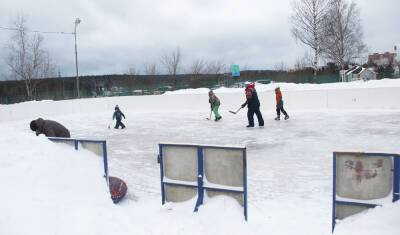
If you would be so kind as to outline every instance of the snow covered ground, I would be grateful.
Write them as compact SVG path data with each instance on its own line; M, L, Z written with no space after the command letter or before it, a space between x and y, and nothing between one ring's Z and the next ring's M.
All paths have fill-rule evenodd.
M205 89L179 91L159 96L120 97L57 101L28 102L0 107L0 149L0 177L4 179L0 196L0 234L238 234L329 234L331 226L332 174L332 151L363 151L400 153L400 80L383 80L364 83L355 83L320 85L270 84L257 86L262 105L261 109L265 120L265 128L246 129L246 111L242 110L236 115L230 114L227 110L236 110L244 100L243 89L232 89L222 88L215 91L222 101L221 111L223 118L220 122L208 121L209 107ZM244 145L248 148L248 182L249 222L244 222L241 207L233 200L224 196L207 201L198 213L192 213L194 202L161 206L159 165L156 160L159 142L188 142L201 144ZM68 146L53 143L42 137L37 137L29 129L29 121L40 116L59 121L69 128L74 138L107 139L110 175L124 179L128 185L128 196L119 204L114 206L106 192L101 163L97 156L85 151L75 151ZM396 203L362 213L346 220L338 225L336 234L399 234L400 204ZM282 88L286 108L292 119L275 122L273 89L278 85ZM115 103L119 105L126 116L127 130L108 129Z

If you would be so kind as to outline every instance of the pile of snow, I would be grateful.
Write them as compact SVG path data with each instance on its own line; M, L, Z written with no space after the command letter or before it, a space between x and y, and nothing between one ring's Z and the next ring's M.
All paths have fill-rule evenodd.
M273 91L276 87L280 87L282 91L296 91L329 90L348 89L371 88L379 88L396 87L400 87L400 79L384 79L380 80L359 81L345 82L336 83L314 84L310 84L306 83L302 84L292 83L274 83L266 84L256 83L256 88L258 92ZM183 89L175 91L169 91L164 94L168 95L196 94L207 94L210 89L206 88L200 88L196 89ZM215 93L243 93L244 88L232 88L222 87L214 90Z
M382 207L377 207L355 215L345 219L339 223L336 227L334 234L339 235L353 235L357 234L368 235L398 235L400 232L399 220L400 218L400 202L391 204L387 204Z
M0 234L97 234L225 234L244 234L249 232L253 234L262 234L256 226L250 226L244 221L242 213L243 209L233 198L219 196L213 199L205 199L207 204L200 209L199 213L193 214L194 200L183 203L161 205L159 197L140 200L129 198L129 188L127 198L117 205L113 205L104 179L102 175L102 160L92 153L85 150L76 151L70 145L53 143L43 136L37 137L27 130L14 132L16 130L2 126L2 131L0 135L0 148L2 152L0 159L0 177L3 181L0 197Z
M99 220L105 222L103 216L113 209L113 205L107 193L107 187L101 173L102 165L97 156L87 151L76 152L71 146L53 143L43 136L38 137L15 131L10 128L3 128L2 133L8 133L0 135L0 148L2 153L0 159L0 177L2 181L2 192L0 196L0 234L51 234L58 230L62 234L89 234L97 229Z

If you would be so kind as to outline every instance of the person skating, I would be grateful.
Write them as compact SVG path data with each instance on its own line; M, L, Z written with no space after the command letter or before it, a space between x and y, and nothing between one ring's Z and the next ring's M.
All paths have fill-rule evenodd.
M276 102L276 106L277 118L276 116L275 120L280 120L280 113L282 112L285 116L285 120L289 119L289 116L283 107L283 103L282 94L279 87L277 87L276 89L275 87Z
M260 111L260 102L255 88L255 84L253 83L246 83L245 93L246 95L246 102L240 107L244 108L247 104L248 110L247 116L248 118L248 123L247 127L254 127L254 114L256 114L258 121L259 126L264 126L264 121L262 115Z
M219 98L215 95L213 91L212 90L208 92L209 98L209 102L211 106L211 112L213 112L215 117L215 121L219 121L222 117L219 113L218 110L220 106L220 102ZM210 117L211 119L211 116Z
M37 118L39 119L33 120L30 123L30 128L31 130L36 132L36 135L43 134L47 137L57 137L70 138L70 133L68 129L61 124L55 121L51 120L45 120L41 118Z
M115 108L115 110L113 114L113 120L116 119L116 124L114 128L117 129L119 129L119 126L121 126L123 130L125 127L125 125L121 122L122 118L122 116L125 120L125 115L121 112L118 105L116 105Z

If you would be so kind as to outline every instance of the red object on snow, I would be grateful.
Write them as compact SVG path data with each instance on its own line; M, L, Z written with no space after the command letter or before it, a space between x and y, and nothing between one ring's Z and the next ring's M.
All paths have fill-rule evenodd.
M126 194L127 190L127 186L125 182L119 178L110 176L109 179L109 187L111 195L111 197L114 203L118 203Z

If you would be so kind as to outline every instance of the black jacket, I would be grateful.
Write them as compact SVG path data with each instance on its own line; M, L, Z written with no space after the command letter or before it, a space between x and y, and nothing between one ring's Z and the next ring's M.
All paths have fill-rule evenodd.
M113 121L115 117L115 119L120 121L122 118L123 116L125 120L125 117L123 113L119 110L116 110L113 115Z
M249 109L256 109L260 107L260 101L259 101L257 93L255 89L253 88L249 88L247 89L246 90L246 101L243 105L243 108L246 104L247 105Z

